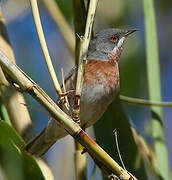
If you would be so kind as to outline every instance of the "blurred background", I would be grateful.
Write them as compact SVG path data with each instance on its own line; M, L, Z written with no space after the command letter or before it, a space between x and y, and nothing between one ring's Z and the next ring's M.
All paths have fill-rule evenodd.
M94 26L94 33L102 29L111 27L127 29L135 28L140 30L127 39L120 61L120 94L128 96L148 99L148 95L146 71L145 41L144 38L144 25L142 1L132 0L125 1L109 0L99 0ZM18 66L25 72L45 90L50 97L56 100L57 96L52 84L40 47L30 7L29 1L23 0L3 0L1 4L3 15L5 19L10 39L16 58ZM172 29L172 1L168 0L157 0L155 3L155 8L158 32L159 50L161 74L161 85L163 101L172 101L172 53L172 43L171 39ZM38 1L42 23L49 50L58 77L61 83L61 68L64 67L65 76L74 65L74 61L67 48L56 24L41 1ZM56 179L64 179L62 180L74 179L73 157L74 151L73 139L68 136L55 144L46 155L47 160L52 169ZM151 132L150 111L148 107L141 106L129 105L122 103L128 118L140 134L146 139L148 143L152 144ZM172 120L171 122L172 112L171 108L163 108L163 114L164 128L169 155L169 160L170 166L172 169L172 147L171 134ZM46 115L32 108L28 108L37 133L41 131L46 125L49 119ZM71 28L74 28L73 21L73 10L72 1L66 0L57 0L58 5L63 13ZM26 101L28 105L33 105L40 108L42 107L31 97L25 94ZM91 176L93 165L89 158L89 165L88 172ZM107 120L104 115L99 124L104 128L104 121ZM106 135L106 128L98 138L103 139ZM99 171L97 169L96 179L102 179ZM89 131L94 138L94 133L91 127ZM66 167L64 172L64 166ZM114 146L115 149L115 141Z

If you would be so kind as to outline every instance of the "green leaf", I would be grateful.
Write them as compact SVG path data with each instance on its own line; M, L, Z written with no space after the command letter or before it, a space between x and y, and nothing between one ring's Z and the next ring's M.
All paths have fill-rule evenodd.
M35 159L29 154L24 150L25 143L22 138L18 135L16 131L4 121L0 121L0 164L3 170L6 177L6 179L11 180L17 179L18 180L31 180L29 179L36 180L43 180L45 179Z

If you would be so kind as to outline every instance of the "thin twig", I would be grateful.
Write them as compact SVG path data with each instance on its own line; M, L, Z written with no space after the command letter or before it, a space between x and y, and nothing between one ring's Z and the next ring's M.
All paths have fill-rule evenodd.
M128 97L123 95L119 95L119 99L127 103L132 104L147 106L153 106L168 107L172 107L172 102L165 102L151 101L143 99L138 98Z
M86 24L84 37L82 38L81 39L81 46L79 58L79 66L77 76L76 88L75 95L75 100L73 112L73 117L76 122L80 123L79 115L80 107L80 101L82 88L82 84L84 71L84 64L86 59L86 55L88 48L91 35L92 29L93 24L94 20L95 13L98 1L99 0L90 0L88 11Z
M47 47L43 31L41 22L38 8L37 1L38 0L30 0L30 2L32 10L34 20L37 32L39 39L39 40L44 57L46 62L47 66L49 72L54 86L56 91L61 98L61 96L62 93L60 85L58 80L52 63L51 58L49 54L48 47Z
M87 18L84 37L83 37L79 35L80 43L79 59L79 63L78 68L76 85L75 98L74 106L73 111L73 120L79 124L80 126L80 119L79 115L80 109L80 101L82 89L83 78L85 65L86 59L86 53L88 49L90 39L91 35L94 18L95 12L97 5L98 0L91 0L89 4ZM85 153L81 164L79 161L75 161L75 165L76 175L77 179L80 180L84 178L84 173L82 172L86 171L86 161L83 160L86 159L86 154ZM77 153L77 152L81 150L77 147L80 147L80 144L76 141L75 140L76 148L76 154L78 157L77 159L82 156ZM78 34L76 34L77 35L78 37ZM77 46L76 48L78 48ZM78 60L77 61L78 63Z
M67 110L69 111L70 106L69 103L68 98L68 94L67 93L69 92L66 92L66 88L65 84L64 73L63 68L61 68L62 81L63 87L63 93L67 95L63 96L65 97L65 101Z
M74 14L74 20L75 34L79 34L79 36L83 35L84 35L85 29L86 17L87 13L86 6L85 2L82 0L72 0L73 4ZM78 65L80 60L79 58L80 54L80 46L81 48L80 39L79 40L78 36L75 36L75 64Z
M19 103L22 105L28 108L31 108L36 110L37 111L41 112L47 116L51 118L50 114L40 108L39 108L35 106L24 103Z
M116 144L119 157L123 168L126 170L125 166L123 162L122 158L119 147L117 134L117 130L115 129L113 132L115 136L115 140Z
M73 31L69 25L61 11L58 6L56 2L54 1L56 0L43 0L43 2L47 8L52 17L58 26L58 27L63 38L72 56L74 57L75 51L75 36Z

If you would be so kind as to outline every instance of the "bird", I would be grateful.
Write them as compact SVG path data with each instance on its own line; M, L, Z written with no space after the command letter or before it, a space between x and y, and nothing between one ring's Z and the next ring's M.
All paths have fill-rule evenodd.
M81 127L85 129L93 125L97 121L98 121L105 111L115 98L119 90L119 80L120 80L118 64L121 53L123 49L124 42L129 35L136 31L135 29L129 30L120 29L114 28L108 28L100 31L94 35L90 43L88 48L84 74L83 81L81 98L80 107L80 119ZM25 147L26 151L38 157L44 155L56 141L64 137L68 134L63 128L59 126L55 120L51 119L46 126L43 131L30 141ZM66 90L69 91L75 89L76 84L77 70L77 66L71 70L65 81ZM68 96L70 106L73 107L74 105L74 99L75 93L71 91Z

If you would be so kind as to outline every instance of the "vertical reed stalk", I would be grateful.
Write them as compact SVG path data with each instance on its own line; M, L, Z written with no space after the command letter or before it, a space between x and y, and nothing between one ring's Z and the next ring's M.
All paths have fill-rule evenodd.
M154 4L153 0L143 0L144 14L145 28L146 44L147 66L148 87L150 100L155 101L161 101L161 90L160 71L159 63L158 46L157 33L156 26L156 22L154 8ZM163 127L163 123L162 118L163 120L162 108L153 106L151 107L152 121L152 132L154 140L155 150L157 157L157 167L161 177L165 180L169 180L168 169L169 171L168 164L168 156L166 147L164 134Z

